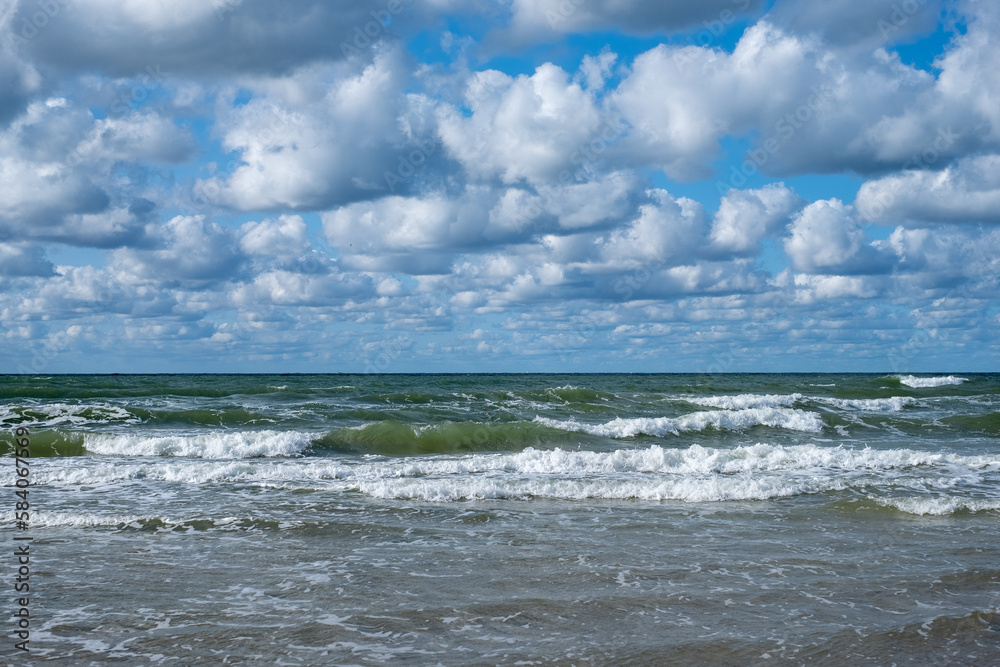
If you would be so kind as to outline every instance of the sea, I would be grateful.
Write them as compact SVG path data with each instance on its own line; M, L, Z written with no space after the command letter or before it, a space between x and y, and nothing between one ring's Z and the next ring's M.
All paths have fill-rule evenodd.
M954 373L932 374L761 374L69 375L0 377L4 543L0 564L8 612L15 613L16 537L30 537L30 650L15 649L18 618L5 614L1 660L6 664L555 665L1000 665L1000 374ZM20 427L30 442L28 521L15 523L17 472L13 438Z

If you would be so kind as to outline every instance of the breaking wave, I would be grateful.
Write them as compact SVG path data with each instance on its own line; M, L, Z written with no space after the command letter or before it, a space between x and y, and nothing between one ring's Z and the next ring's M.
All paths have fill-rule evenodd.
M709 428L720 430L743 430L758 426L765 426L805 432L820 432L825 424L817 413L790 408L759 407L736 410L715 410L690 413L679 417L662 417L618 418L602 424L589 424L571 420L558 420L536 416L536 421L547 426L564 430L580 432L612 438L628 438L640 435L656 436L677 435L683 432L702 431Z

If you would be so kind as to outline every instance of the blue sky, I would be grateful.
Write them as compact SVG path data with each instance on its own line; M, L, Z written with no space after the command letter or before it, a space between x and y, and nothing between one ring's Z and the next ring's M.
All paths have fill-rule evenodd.
M1000 261L1000 8L973 0L706 0L700 3L578 0L393 0L268 2L251 0L0 0L0 372L873 371L1000 371L998 287Z

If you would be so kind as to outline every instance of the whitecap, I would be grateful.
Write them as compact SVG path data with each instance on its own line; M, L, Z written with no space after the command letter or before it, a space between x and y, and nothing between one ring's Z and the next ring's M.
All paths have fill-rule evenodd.
M684 397L687 402L698 405L729 410L739 410L751 408L784 407L790 407L804 397L798 393L783 395L770 395L748 394L716 396Z
M872 499L884 506L892 507L906 513L918 515L947 515L962 511L977 512L995 510L1000 510L1000 499L983 499L956 497L897 497L887 498L873 497Z
M945 376L925 377L918 377L911 375L904 376L897 376L900 382L904 385L914 388L931 388L950 385L960 385L969 379L952 375Z
M258 431L244 432L226 431L185 435L86 434L84 440L84 447L90 452L104 455L135 456L188 457L216 459L236 459L261 457L294 456L310 446L313 435L295 431Z
M535 421L556 429L580 432L612 438L627 438L639 435L662 436L670 434L678 435L682 432L701 431L710 427L722 430L742 430L757 426L767 426L805 432L820 432L824 426L819 414L798 409L765 407L736 410L716 410L695 412L676 417L632 418L618 418L602 424L589 424L571 420L558 420L536 416Z
M841 409L877 412L902 412L905 407L919 403L915 398L896 396L895 397L868 399L844 399L819 397L812 399Z

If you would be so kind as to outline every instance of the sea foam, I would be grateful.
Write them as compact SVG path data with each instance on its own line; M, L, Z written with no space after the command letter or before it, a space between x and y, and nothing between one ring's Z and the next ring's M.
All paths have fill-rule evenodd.
M906 513L920 515L946 515L964 511L973 513L983 511L1000 510L1000 499L984 499L961 497L890 497L886 498L872 497L873 500L884 506L892 507Z
M312 440L313 435L295 431L267 431L233 432L222 432L181 435L87 434L84 439L84 447L90 452L103 455L134 456L190 457L216 459L236 459L260 457L293 456L308 448Z
M121 407L103 403L83 404L47 403L36 405L30 404L16 407L9 405L0 405L0 423L4 424L29 426L33 428L76 427L98 424L132 424L142 422L138 417Z
M895 396L886 398L862 399L816 398L814 400L842 409L875 412L902 412L904 408L919 403L915 398Z
M772 395L748 394L698 397L694 396L684 397L684 400L692 404L729 410L739 410L753 408L762 408L791 407L796 402L802 400L803 396L798 393Z
M39 483L76 485L119 484L130 481L146 483L157 480L198 485L234 483L290 488L306 488L335 493L361 493L372 497L440 502L486 499L521 499L544 498L707 502L731 500L760 500L826 492L852 488L880 495L903 491L936 489L949 494L968 483L980 485L1000 471L1000 455L969 456L903 449L882 450L808 445L786 446L760 443L728 449L695 445L681 449L654 447L607 452L527 449L516 453L395 458L375 457L335 461L309 458L230 461L176 459L57 469L39 472ZM960 497L935 504L913 501L893 505L914 514L989 508L989 503L1000 503L1000 498L969 501Z
M695 412L677 417L662 417L618 418L602 424L589 424L571 420L558 420L536 416L535 421L550 427L612 438L626 438L642 435L656 436L677 435L683 432L701 431L710 427L720 430L742 430L757 426L765 426L805 432L821 432L824 423L818 414L797 409L768 407L758 407L735 410L715 410Z
M969 378L960 377L951 375L947 376L925 377L918 377L911 375L905 375L903 376L897 376L901 384L914 388L931 388L950 385L959 385L967 381Z

